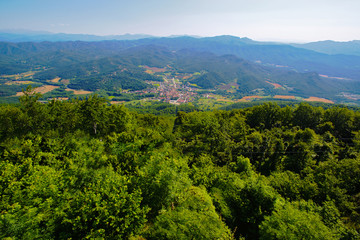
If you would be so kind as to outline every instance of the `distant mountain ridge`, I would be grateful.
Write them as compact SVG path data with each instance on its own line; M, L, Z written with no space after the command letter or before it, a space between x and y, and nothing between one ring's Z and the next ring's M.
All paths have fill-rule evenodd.
M327 41L311 42L312 43L300 44L293 44L293 46L306 49L328 54L336 54L355 55L360 56L360 40L356 40L345 42L339 42L328 40Z
M0 41L15 42L30 42L53 41L95 41L118 40L135 40L147 38L161 38L161 37L145 34L134 34L108 35L102 36L90 34L76 34L54 33L43 31L15 30L0 30ZM245 37L241 39L243 43L250 44L275 45L279 44L286 45L290 45L298 48L302 48L326 54L334 54L355 55L360 56L360 40L356 40L344 42L339 42L330 40L311 42L300 44L295 43L291 44L288 44L280 42L264 42L256 41ZM235 37L230 35L226 35L213 37L204 37L188 35L172 35L167 38L176 38L183 37L198 38L211 39L215 41L219 40L219 42L230 44L238 44L239 37Z
M141 66L164 68L171 66L176 73L192 75L187 81L203 88L217 89L228 84L232 84L238 94L252 94L256 91L262 91L268 94L286 94L307 97L312 96L327 97L332 98L344 92L351 94L360 94L360 56L350 55L336 55L326 54L285 44L260 42L245 38L224 35L223 36L200 38L186 36L166 38L144 38L132 40L84 41L30 42L0 42L0 74L14 74L41 69L33 76L35 80L44 83L57 77L70 80L69 87L76 89L96 90L101 89L112 90L122 88L137 90L143 89L147 86L144 80L158 80L156 75L148 74ZM278 84L282 86L273 88Z
M259 42L246 38L242 38L231 36L216 36L218 37L196 38L187 37L169 38L143 39L135 40L136 45L143 45L154 44L167 47L172 50L189 49L193 49L199 51L211 52L218 55L231 54L250 61L257 62L267 65L280 66L285 66L291 69L301 72L315 72L333 77L349 78L355 80L360 80L360 56L350 55L331 55L296 47L286 44L277 43Z
M13 42L36 42L49 41L53 42L62 41L95 41L118 40L133 40L145 38L154 38L154 36L145 34L134 34L112 35L102 36L87 34L69 34L61 33L39 32L33 32L15 31L11 32L7 31L0 31L0 41Z
M123 49L136 46L147 45L152 45L163 46L171 50L175 51L183 49L192 49L197 51L210 52L220 56L226 54L230 54L253 62L257 62L265 65L285 67L300 72L315 72L332 77L336 77L356 80L360 80L360 56L350 55L332 55L284 44L279 44L259 42L246 38L242 38L231 36L222 36L202 38L185 37L165 38L144 38L133 40L92 41L82 42L75 41L67 42L41 43L0 43L0 51L8 57L11 52L22 51L25 55L35 53L41 56L41 51L50 48L57 49L57 55L63 55L65 51L73 51L77 54L81 53L87 55L97 54L100 56L107 56L115 54Z

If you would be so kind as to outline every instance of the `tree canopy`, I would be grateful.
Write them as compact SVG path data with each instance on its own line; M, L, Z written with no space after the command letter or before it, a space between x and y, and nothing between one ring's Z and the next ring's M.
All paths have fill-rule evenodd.
M280 107L275 104L266 104L249 108L226 111L193 112L187 113L178 110L176 117L135 113L120 105L111 105L103 99L97 96L67 101L52 101L46 104L38 102L39 96L28 89L18 105L0 105L0 237L6 239L84 239L88 238L109 239L359 239L360 221L360 124L360 113L344 108L333 108L325 109L304 104L293 107Z

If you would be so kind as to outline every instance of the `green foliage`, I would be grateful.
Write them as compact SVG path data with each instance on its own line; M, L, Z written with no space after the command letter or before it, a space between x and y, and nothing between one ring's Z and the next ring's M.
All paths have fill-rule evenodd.
M186 189L180 199L172 207L162 211L156 219L148 238L149 239L232 239L230 231L222 221L216 212L210 196L207 194L206 190L196 187L192 187Z
M1 106L0 109L0 122L1 120L0 129L0 135L1 139L8 137L11 137L16 136L21 134L23 129L22 129L21 125L25 125L26 123L26 117L24 113L18 107L8 106Z
M314 212L309 211L300 209L297 208L290 203L277 203L276 207L274 211L271 216L266 216L264 221L260 227L260 239L325 239L337 239L334 234L332 230L327 227L321 220L320 216Z
M341 108L335 107L336 108L331 108L326 110L324 116L325 121L331 122L332 123L334 127L333 131L334 135L340 138L345 140L352 137L352 130L358 128L358 126L354 126L354 112L345 108Z
M299 174L289 171L285 171L283 172L274 172L270 177L269 175L270 184L274 189L286 199L292 201L303 199L308 200L314 198L318 191L318 187L316 183L312 181L308 178L302 179Z
M46 104L38 102L40 97L29 88L25 91L19 105L0 105L0 237L19 239L74 239L93 238L116 239L271 239L358 239L360 224L359 200L360 192L359 114L351 110L337 108L323 109L304 104L291 108L268 104L241 110L202 112L178 112L176 117L134 113L123 106L108 105L105 99L95 95L84 99L75 99L68 101L52 101ZM310 122L312 118L317 119L315 123Z
M252 177L247 180L245 184L244 188L239 191L237 196L233 195L228 196L230 205L232 209L232 214L234 217L235 225L239 230L239 232L247 238L251 239L258 238L258 226L263 220L265 216L270 215L274 208L274 205L278 197L272 188L267 185L262 178Z
M165 154L157 151L148 159L143 167L139 169L138 175L138 184L143 190L143 203L151 209L150 213L155 217L161 209L166 209L173 205L181 196L183 192L191 185L191 181L188 176L188 167L185 159L179 158L175 158L167 153L164 148Z
M292 120L292 116L291 109L288 107L284 108L280 108L277 104L269 103L265 103L265 104L258 106L253 107L251 112L250 110L246 116L247 120L247 123L252 127L258 127L268 129L278 126L287 126Z
M86 131L90 133L95 135L99 133L102 129L103 127L103 123L108 122L106 121L105 108L105 100L104 98L100 98L96 95L92 96L91 96L85 101L81 101L80 104L79 109L80 107L80 112L82 113L83 125Z
M62 234L58 237L65 238L71 237L80 238L106 237L109 238L124 238L138 232L142 227L145 221L147 209L140 207L141 199L140 192L129 190L128 178L115 173L110 168L87 172L82 170L70 176L71 181L74 185L70 192L66 192L63 201L66 205L63 210L63 217L60 225L57 230Z
M319 107L318 108L314 107L311 107L309 104L305 103L301 103L294 111L294 125L301 127L302 129L307 128L316 129L317 125L319 125L323 117L324 113L323 109Z
M111 167L99 167L99 161L94 162L95 159L104 158L93 154L101 154L101 149L91 147L87 149L83 146L73 151L89 151L93 158L82 154L70 158L65 166L58 166L57 162L42 161L37 163L31 159L37 159L39 155L50 157L55 161L56 156L51 156L51 153L41 152L37 149L33 149L38 154L32 158L30 157L24 158L22 163L13 164L9 162L2 162L1 169L3 177L1 183L2 188L1 209L3 210L0 223L2 237L12 237L24 239L45 238L83 238L100 237L123 238L134 234L141 229L146 220L145 218L147 209L140 207L141 195L139 190L131 190L129 179L125 176L115 173Z

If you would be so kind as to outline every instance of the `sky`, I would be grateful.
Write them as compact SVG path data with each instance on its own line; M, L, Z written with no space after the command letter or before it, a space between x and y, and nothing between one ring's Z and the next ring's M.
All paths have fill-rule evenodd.
M57 33L89 34L100 35L147 34L158 36L185 35L207 36L230 35L249 38L261 41L306 42L325 40L343 41L360 40L360 0L221 0L217 1L213 0L0 0L0 29L14 30L19 29L38 31L46 31Z

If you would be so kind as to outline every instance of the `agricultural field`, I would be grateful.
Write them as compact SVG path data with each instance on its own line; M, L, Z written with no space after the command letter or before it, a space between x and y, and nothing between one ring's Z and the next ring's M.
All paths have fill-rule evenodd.
M277 83L274 83L267 81L264 82L271 84L273 86L274 86L275 89L280 88L285 88L283 86Z
M1 77L3 78L16 80L32 77L35 73L34 71L31 71L27 72L21 73L10 75L2 75Z
M55 78L51 80L49 80L49 82L56 83L57 83L62 79L58 77L56 78Z
M16 81L11 81L5 82L5 85L19 85L28 84L32 84L36 82L31 81L25 81L27 80L21 81L14 80Z
M246 96L240 99L240 101L250 101L256 99L260 99L265 98L265 96L253 95L251 96Z
M40 94L44 94L52 91L55 89L59 88L59 86L47 85L43 85L43 86L35 88L34 91L40 93ZM21 96L25 94L22 92L17 92L16 96Z
M295 96L291 96L281 95L276 95L272 98L277 99L289 99L294 100L297 98Z
M330 100L324 98L314 97L310 97L306 99L304 99L304 101L313 102L320 102L327 103L331 103L333 104L334 102Z
M66 90L64 91L73 92L73 94L78 95L85 95L94 93L92 91L80 90L71 89L67 88L68 89L64 89Z

